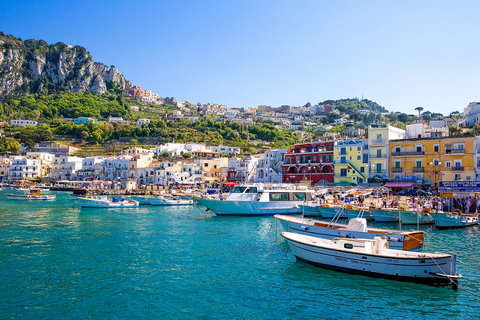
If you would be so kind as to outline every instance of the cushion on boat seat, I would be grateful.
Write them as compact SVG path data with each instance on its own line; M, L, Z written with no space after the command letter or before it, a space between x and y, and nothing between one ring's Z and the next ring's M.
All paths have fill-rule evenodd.
M355 219L350 219L346 228L345 229L345 230L361 232L367 232L367 220L364 218L353 218Z

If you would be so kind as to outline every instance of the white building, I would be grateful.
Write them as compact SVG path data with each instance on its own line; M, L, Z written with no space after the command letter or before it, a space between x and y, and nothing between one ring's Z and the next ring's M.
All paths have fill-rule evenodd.
M123 117L109 117L109 120L108 121L112 123L119 123L128 124L128 121L123 119Z
M221 145L217 146L210 146L210 151L218 153L224 155L233 155L238 156L240 153L240 148L236 147L232 147Z
M287 152L287 149L278 149L274 150L266 151L263 155L258 161L256 169L256 175L255 182L259 182L282 183L282 167L284 154Z
M55 157L50 175L50 177L54 179L67 180L74 180L76 176L76 171L82 169L82 164L83 158L78 157L62 155Z
M19 126L24 127L28 125L35 126L37 125L37 121L27 120L11 120L10 124L12 125L10 126Z
M457 124L460 126L467 127L471 127L476 123L480 122L480 102L471 102L464 110L464 111L461 118L457 120Z
M151 120L149 119L143 118L145 119L138 119L136 122L136 126L139 126L140 127L145 124L146 125L148 126Z
M41 165L39 161L35 159L28 159L25 157L14 157L14 158L9 167L9 180L12 181L16 180L20 180L39 177L41 174Z

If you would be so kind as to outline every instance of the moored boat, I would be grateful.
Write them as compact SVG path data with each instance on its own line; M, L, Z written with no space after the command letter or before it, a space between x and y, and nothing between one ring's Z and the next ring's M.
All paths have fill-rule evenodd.
M431 214L430 215L431 211L429 208L419 208L416 210L412 208L407 210L403 209L399 211L399 215L401 220L401 223L406 225L425 224L432 224L434 223L434 219Z
M356 206L348 204L347 204L344 209L346 214L347 214L348 219L353 219L358 217L360 218L364 218L368 220L374 220L374 216L373 214L368 207L362 206Z
M158 197L151 198L150 197L149 202L152 206L176 206L193 205L193 200L189 199L182 199L178 197L166 197L160 196Z
M317 266L352 273L356 273L374 277L378 277L443 286L450 285L455 289L458 285L458 279L463 277L456 272L456 255L418 252L389 249L388 240L378 237L371 239L335 239L331 240L288 232L281 232L282 237L286 239L293 253L298 259Z
M32 189L28 190L25 190L24 194L6 194L7 199L12 200L55 200L57 196L53 195L45 195L41 194L40 189Z
M378 222L399 222L400 220L399 213L398 215L399 209L395 208L379 208L381 209L376 208L372 208L370 209L374 216L375 221Z
M302 214L302 210L299 205L313 205L317 202L311 200L313 191L304 187L285 184L266 184L260 183L258 184L247 184L235 186L227 196L225 200L217 199L210 199L203 197L197 200L199 204L204 206L217 215L242 216L260 216L280 214Z
M139 206L139 202L132 200L125 200L114 197L111 199L99 199L92 197L78 197L78 200L82 208L130 208Z
M434 214L435 218L435 226L438 228L460 228L469 226L478 225L479 223L478 214L467 214L463 213L459 210L450 213L448 212L438 212Z
M320 211L323 218L328 219L338 218L343 219L347 219L348 217L342 205L336 205L324 204L319 207Z
M416 250L422 248L424 243L424 231L409 231L388 229L374 228L368 227L365 218L357 218L350 220L348 224L332 222L296 217L280 215L273 216L280 222L284 231L298 233L327 239L342 238L359 238L372 239L378 236L386 237L390 244L390 248L401 250Z
M148 205L152 204L150 202L153 198L154 197L142 196L129 195L125 196L120 197L125 200L131 200L138 201L139 203L139 205Z

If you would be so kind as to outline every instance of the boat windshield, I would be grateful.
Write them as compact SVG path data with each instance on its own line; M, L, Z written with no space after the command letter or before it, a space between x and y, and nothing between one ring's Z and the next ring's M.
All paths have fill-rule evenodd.
M242 193L248 188L246 187L234 187L231 191L231 193Z
M251 187L245 192L248 193L257 193L257 187Z

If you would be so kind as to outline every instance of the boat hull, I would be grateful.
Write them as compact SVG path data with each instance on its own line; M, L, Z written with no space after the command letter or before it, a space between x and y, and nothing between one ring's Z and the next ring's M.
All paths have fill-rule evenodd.
M277 214L289 215L298 214L302 214L302 209L299 207L305 202L301 201L273 201L269 202L249 201L242 201L214 200L203 198L197 200L200 205L204 206L219 216L271 216Z
M435 213L435 226L438 228L459 228L471 226L479 224L478 216L474 215L457 215L449 213Z
M343 219L347 219L348 217L344 209L339 215L338 217L337 214L341 210L343 210L339 207L329 207L321 206L320 209L321 214L323 218L328 219L333 219L333 218L337 216L337 217Z
M25 200L29 201L38 200L47 200L51 201L56 200L56 196L54 195L39 195L41 196L31 195L33 196L24 195L6 194L7 199L12 200Z
M406 225L427 224L433 224L434 222L434 218L428 213L424 213L413 211L400 211L399 216L400 214L401 223Z
M376 222L400 222L400 218L398 214L398 210L391 210L375 209L371 209L372 213L373 211L374 218Z
M286 239L290 246L294 255L301 260L316 266L346 272L366 275L368 276L377 277L436 285L449 285L453 282L450 278L437 275L445 273L453 278L457 278L462 277L456 273L456 256L446 255L435 255L434 259L426 257L422 258L415 258L395 257L391 254L398 250L385 249L390 254L384 255L353 252L347 252L348 249L340 250L314 244L307 244L300 239L301 235L282 232L282 236Z
M274 216L280 223L284 231L289 232L302 234L331 240L337 238L355 238L372 239L375 237L386 237L389 242L390 248L400 250L417 250L423 247L424 239L424 233L421 231L406 231L385 229L373 228L369 228L369 232L362 232L351 230L346 230L347 225L343 224L303 218L278 215Z
M111 200L95 199L91 199L79 198L78 200L81 207L84 208L129 208L138 207L139 205L138 201L128 200L130 201L122 201L114 202Z
M372 212L368 210L364 210L362 213L361 210L353 209L345 209L345 213L347 214L348 219L353 219L359 217L364 218L370 221L372 221L375 219L373 214Z
M193 200L174 200L158 199L154 199L154 198L149 200L150 205L155 206L178 206L193 205Z

